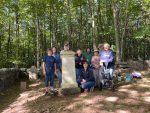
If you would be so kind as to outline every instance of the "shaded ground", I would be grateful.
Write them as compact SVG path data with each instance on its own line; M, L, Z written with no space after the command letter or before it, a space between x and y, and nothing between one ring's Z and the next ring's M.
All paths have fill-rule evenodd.
M100 91L96 90L93 92L84 97L79 95L80 94L62 97L54 96L53 95L47 96L43 96L44 92L43 83L41 82L34 83L30 85L28 91L22 92L23 93L18 92L14 95L9 95L10 97L7 96L8 99L4 98L9 102L3 106L8 106L8 103L12 102L8 107L3 110L3 113L28 113L26 112L33 113L84 113L150 113L150 75L146 75L143 79L131 84L121 86L114 92L107 90ZM4 109L4 107L0 107L0 109ZM0 95L1 98L3 96L1 95Z

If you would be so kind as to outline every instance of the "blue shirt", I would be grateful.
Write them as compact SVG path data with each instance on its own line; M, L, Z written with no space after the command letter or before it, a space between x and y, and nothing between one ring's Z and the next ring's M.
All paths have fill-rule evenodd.
M54 65L56 62L55 58L52 56L50 56L46 55L45 57L44 55L43 61L45 64L45 71L47 72L51 72L49 71L54 72Z
M57 53L53 54L53 55L56 60L56 65L57 69L61 69L61 61L60 54L58 53Z

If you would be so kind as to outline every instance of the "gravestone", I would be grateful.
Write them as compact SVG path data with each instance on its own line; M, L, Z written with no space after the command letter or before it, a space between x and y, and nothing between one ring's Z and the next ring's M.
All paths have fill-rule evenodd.
M33 81L31 80L37 80L38 78L37 74L38 74L37 68L35 66L31 66L31 68L29 69L27 69L27 73L29 74L29 80Z
M75 66L75 56L74 58L75 53L72 51L63 51L61 52L62 64L62 77L61 92L64 94L73 94L78 93L80 92L80 88L79 90L78 85L76 81L76 77Z
M27 88L27 82L22 82L24 81L20 82L20 89L21 91L25 91Z

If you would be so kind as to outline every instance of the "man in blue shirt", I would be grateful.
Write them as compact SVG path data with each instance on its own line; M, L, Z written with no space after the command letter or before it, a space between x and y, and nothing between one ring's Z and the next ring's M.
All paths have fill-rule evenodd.
M58 83L60 89L61 87L62 79L61 66L61 60L60 55L57 51L56 47L53 47L52 49L54 58L56 59L56 75L58 78Z
M54 57L52 55L53 53L51 49L47 49L47 55L43 57L43 62L42 66L43 70L43 74L45 77L45 83L46 91L45 95L49 94L48 93L48 89L49 83L50 80L50 90L53 91L54 89L54 73L56 73L56 61Z

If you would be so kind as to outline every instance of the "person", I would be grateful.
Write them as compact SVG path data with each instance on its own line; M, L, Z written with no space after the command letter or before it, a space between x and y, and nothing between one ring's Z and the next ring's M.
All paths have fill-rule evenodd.
M61 88L62 79L61 68L61 60L60 55L57 51L56 47L53 47L52 49L54 58L56 59L56 75L58 78L58 87Z
M94 51L94 56L92 58L91 62L93 69L93 73L95 80L96 84L95 82L95 86L99 86L100 82L99 73L100 65L99 61L100 63L99 51L100 50L96 49Z
M104 69L104 65L105 67L107 64L107 68L110 69L110 80L113 80L113 76L114 66L114 59L113 52L114 51L110 50L110 45L107 43L106 43L103 45L104 49L100 52L99 56L100 54L100 63L101 67L100 71L101 73ZM102 79L103 74L102 76L100 73L101 79Z
M82 62L84 59L83 54L82 56L82 52L79 48L76 52L75 57L75 61L76 75L76 80L78 80L78 77L79 79L81 72L82 67L83 68Z
M104 49L104 44L100 44L98 45L99 53Z
M83 54L89 65L91 64L91 60L93 55L90 48L87 48L86 52Z
M49 83L50 80L50 91L53 91L54 89L54 73L56 73L56 61L54 57L52 56L53 52L52 54L52 49L47 49L47 55L43 57L43 61L42 66L43 70L43 74L45 77L45 85L46 89L45 87L46 90L45 95L48 95Z
M78 77L78 83L81 89L81 93L83 93L89 91L93 91L94 89L95 84L95 80L93 74L93 72L89 67L88 63L85 59L83 62L83 69L81 71L81 75L79 79Z
M65 42L63 51L69 51L70 47L69 48L69 43L67 42Z

